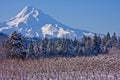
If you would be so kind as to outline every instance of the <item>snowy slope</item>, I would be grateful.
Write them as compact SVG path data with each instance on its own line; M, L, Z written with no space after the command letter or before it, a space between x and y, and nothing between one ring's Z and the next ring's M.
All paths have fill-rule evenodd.
M18 15L7 21L3 23L0 23L0 32L7 34L9 34L15 30L19 32L20 32L27 37L38 37L42 38L46 37L51 38L59 37L59 38L63 37L72 38L79 38L84 34L88 36L92 36L93 34L93 33L83 30L76 29L70 28L70 27L63 24L57 21L48 15L44 13L40 10L29 6L26 6Z

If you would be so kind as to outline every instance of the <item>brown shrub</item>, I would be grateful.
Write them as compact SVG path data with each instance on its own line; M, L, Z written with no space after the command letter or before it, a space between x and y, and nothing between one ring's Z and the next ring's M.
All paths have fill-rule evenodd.
M45 59L43 58L36 60L29 59L29 60L12 59L8 59L0 60L0 80L6 80L10 79L15 80L15 79L20 80L55 80L90 80L119 80L120 78L120 57L119 51L114 50L116 51L111 50L109 54L102 55L90 57L82 57L64 58L56 58L48 59L50 58ZM111 53L114 52L116 53Z

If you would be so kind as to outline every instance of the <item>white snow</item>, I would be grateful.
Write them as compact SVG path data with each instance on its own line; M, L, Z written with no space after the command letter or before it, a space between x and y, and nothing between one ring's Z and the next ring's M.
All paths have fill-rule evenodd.
M10 21L6 24L10 26L14 26L18 27L19 23L24 22L22 23L27 23L27 20L31 14L38 22L40 20L36 17L39 15L39 11L37 9L26 6L19 14L10 20Z
M29 28L26 28L26 32L31 32L32 30L32 28L28 29Z
M35 36L30 33L27 33L26 32L25 37L33 38Z
M52 24L47 24L41 28L44 38L45 37L47 33L48 34L53 36L55 31L56 33L58 31L56 27L55 29L54 25L53 27Z
M32 15L34 16L32 17L36 18L37 21L39 21L39 19L37 17L39 14L38 10L33 11L36 13Z
M23 28L19 28L18 31L21 32L22 32Z
M16 16L14 17L18 18L23 17L27 14L25 13L28 12L29 7L27 6Z
M92 33L87 33L83 32L84 35L93 37L95 35Z
M61 26L60 28L57 24L54 26L51 24L47 24L41 28L42 32L44 37L46 37L46 35L51 35L51 36L60 38L66 35L67 36L74 36L75 38L76 35L74 31L70 30L64 30Z
M35 32L36 37L40 37L38 32Z
M18 27L19 23L24 22L22 23L27 23L27 18L30 16L28 15L27 15L23 17L17 17L12 20L11 20L6 24L10 26L14 26Z
M57 23L55 26L56 27L58 27Z
M6 29L9 29L9 27L2 27L1 29L0 27L0 32L1 32Z
M71 33L66 31L62 28L60 28L58 32L58 33L57 37L61 37L66 34L70 34Z

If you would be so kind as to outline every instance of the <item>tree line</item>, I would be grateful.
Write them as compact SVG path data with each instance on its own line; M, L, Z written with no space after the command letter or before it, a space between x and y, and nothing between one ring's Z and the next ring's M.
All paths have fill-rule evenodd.
M114 33L111 37L109 32L108 31L107 35L101 36L96 34L95 33L93 37L85 36L84 34L82 38L78 40L77 38L73 39L65 38L57 38L51 39L45 38L39 41L34 40L32 39L26 40L26 38L19 33L18 33L15 31L9 35L5 43L5 48L6 46L8 53L6 54L10 57L15 57L24 59L27 58L32 58L49 57L66 57L83 56L96 56L100 54L107 54L111 48L115 48L120 49L120 37L117 37L115 33Z

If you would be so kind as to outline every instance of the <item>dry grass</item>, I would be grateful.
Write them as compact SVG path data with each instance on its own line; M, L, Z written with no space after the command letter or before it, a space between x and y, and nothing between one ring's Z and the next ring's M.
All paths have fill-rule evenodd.
M44 59L42 58L37 60L33 60L29 59L30 60L24 60L12 59L8 59L0 60L0 80L120 80L120 53L119 51L111 50L112 51L108 54L91 57L83 57L65 58L60 58Z

